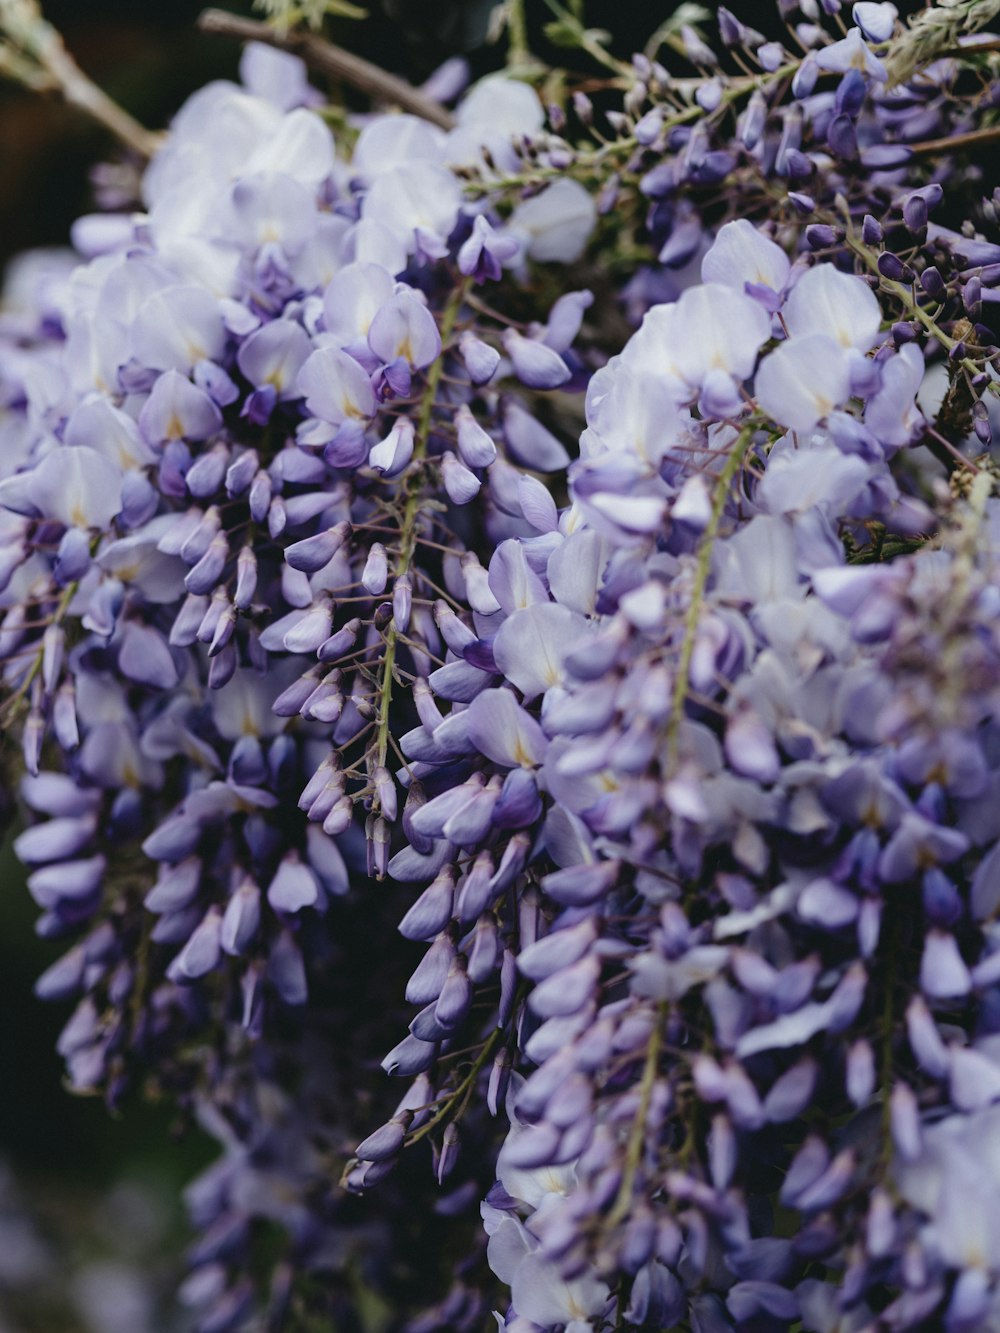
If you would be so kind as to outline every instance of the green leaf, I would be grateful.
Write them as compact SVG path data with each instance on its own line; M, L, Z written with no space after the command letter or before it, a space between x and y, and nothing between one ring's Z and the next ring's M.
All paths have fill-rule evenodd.
M254 0L254 8L264 13L272 24L280 31L285 31L299 23L304 23L314 30L319 30L325 17L330 16L358 20L368 17L368 11L350 0Z
M682 26L687 25L696 26L712 19L714 11L698 3L682 3L666 21L663 27L668 31L679 31Z
M363 7L353 3L349 0L326 0L326 9L329 14L335 17L340 17L357 20L362 20L368 17L369 11Z
M579 48L581 44L582 30L579 24L575 24L567 20L560 19L546 23L543 28L543 32L546 38L551 44L563 48Z
M544 26L543 31L547 39L554 45L559 47L585 49L589 46L606 46L611 40L611 34L606 30L594 28L585 29L576 21L568 17L550 22Z
M698 30L700 25L710 21L714 12L697 3L686 2L681 4L668 18L663 21L646 44L645 51L648 56L653 54L679 32L682 26L688 25Z

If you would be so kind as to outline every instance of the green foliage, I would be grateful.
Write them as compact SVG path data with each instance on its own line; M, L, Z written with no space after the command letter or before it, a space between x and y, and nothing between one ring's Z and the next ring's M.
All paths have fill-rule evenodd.
M1000 0L939 0L939 3L921 11L912 19L904 36L895 43L885 62L891 87L906 82L916 71L957 46L960 37L984 30L1000 13Z
M270 23L279 30L284 31L303 23L315 31L320 30L326 17L360 20L368 17L368 11L350 0L254 0L255 8L262 12Z
M691 27L702 37L702 26L713 18L714 11L700 4L684 1L661 23L647 43L645 49L645 54L652 59L663 45L676 47L682 27Z
M585 27L582 0L578 0L567 7L555 0L544 0L545 5L554 16L554 20L545 25L544 32L547 39L555 46L566 49L575 49L589 54L594 60L617 73L622 72L625 67L606 49L613 36L605 30Z

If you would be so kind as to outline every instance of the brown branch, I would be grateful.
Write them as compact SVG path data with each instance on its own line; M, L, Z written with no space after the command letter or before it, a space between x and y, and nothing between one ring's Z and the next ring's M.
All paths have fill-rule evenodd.
M266 23L245 19L220 10L208 9L199 16L198 26L204 33L249 41L258 41L297 55L310 67L343 80L373 98L394 103L403 109L445 129L452 127L455 122L450 112L405 81L371 63L311 34L297 31L280 33Z
M991 53L1000 50L1000 39L991 38L981 41L972 41L964 45L959 45L941 52L941 58L959 58L982 53Z
M923 141L906 145L914 155L924 156L954 152L967 148L974 148L991 144L1000 140L1000 125L936 139Z

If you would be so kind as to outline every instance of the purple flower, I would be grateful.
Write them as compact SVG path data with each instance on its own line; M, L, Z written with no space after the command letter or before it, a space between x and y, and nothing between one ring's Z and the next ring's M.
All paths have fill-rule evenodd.
M500 279L504 265L514 260L520 249L520 242L513 236L498 234L484 215L478 214L474 220L472 233L459 249L458 262L460 271L480 284Z
M220 428L222 420L220 410L210 397L175 370L169 370L157 379L139 417L139 428L148 444L155 446L181 440L198 441L208 439Z
M416 369L428 366L440 354L441 342L433 317L422 302L409 292L400 292L379 306L369 327L368 342L372 351L383 363L388 364L400 358Z
M792 339L780 345L763 360L755 380L755 389L760 406L775 422L798 431L808 431L846 402L850 392L850 364L842 348L826 334L816 333Z

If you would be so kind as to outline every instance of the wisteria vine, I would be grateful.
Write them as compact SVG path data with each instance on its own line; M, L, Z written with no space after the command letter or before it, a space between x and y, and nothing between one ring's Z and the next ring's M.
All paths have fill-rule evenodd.
M1000 1330L1000 507L996 456L1000 198L987 173L999 136L1000 5L945 0L906 23L892 3L780 2L770 38L730 10L683 10L628 62L570 4L549 31L592 72L549 71L530 52L522 5L509 0L510 68L471 84L450 64L396 112L334 113L287 47L314 54L324 43L278 24L244 51L240 85L217 81L191 97L161 140L127 126L130 152L149 155L139 193L76 222L71 253L30 253L11 267L1 325L0 648L6 774L24 815L13 844L55 955L37 994L74 1005L58 1043L71 1086L123 1106L135 1092L168 1097L219 1142L220 1158L189 1188L190 1272L180 1293L201 1333L281 1327L556 1330ZM7 0L3 67L27 81L59 83L58 41L26 0ZM376 70L365 90L394 96Z

